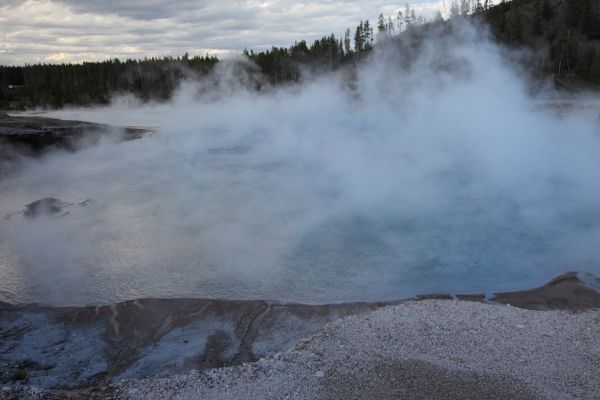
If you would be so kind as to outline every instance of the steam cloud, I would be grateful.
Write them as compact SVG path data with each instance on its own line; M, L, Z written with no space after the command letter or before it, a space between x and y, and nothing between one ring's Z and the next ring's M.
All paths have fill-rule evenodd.
M532 286L567 270L599 272L600 240L600 141L596 120L555 116L530 98L517 70L480 29L465 26L449 34L433 31L423 46L400 52L394 44L377 50L357 72L354 84L348 85L348 72L312 79L300 86L258 92L246 89L253 76L241 74L235 62L221 64L214 80L185 85L170 104L139 105L117 99L111 107L95 110L63 110L54 116L128 125L153 125L161 128L158 134L128 143L103 142L72 154L55 153L30 163L20 174L0 181L0 215L8 214L37 199L52 196L68 202L92 199L87 207L73 207L65 217L11 218L0 222L1 289L21 301L38 301L61 304L110 302L139 297L217 297L275 299L313 303L400 298L422 292L445 290L456 292L504 290Z

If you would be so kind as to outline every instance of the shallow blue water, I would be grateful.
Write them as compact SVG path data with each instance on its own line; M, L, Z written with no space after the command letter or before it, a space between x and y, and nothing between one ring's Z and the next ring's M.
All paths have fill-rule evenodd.
M593 266L584 264L574 265L565 262L565 244L573 240L573 232L583 232L581 224L571 219L555 229L542 230L530 226L511 213L510 207L500 207L497 218L478 213L474 200L454 209L445 208L426 216L411 217L399 214L351 215L337 212L301 228L286 228L285 216L294 225L296 206L276 211L279 215L273 219L267 211L251 218L247 215L233 216L243 208L239 202L214 204L214 199L200 189L197 194L199 204L185 210L171 190L135 189L105 187L86 207L70 206L68 216L27 219L19 216L0 222L5 230L0 251L0 300L69 304L96 304L143 297L197 297L276 300L310 303L319 303L399 299L422 293L443 292L464 293L501 291L532 287L568 270L593 270ZM65 199L84 198L79 185L60 188L26 188L5 194L17 210L34 198L49 194ZM198 205L210 201L212 208Z
M373 138L364 137L366 150L358 156L337 142L332 153L321 154L318 149L283 148L266 132L244 129L232 136L225 130L159 134L129 143L106 142L74 153L57 153L27 164L20 173L0 181L0 216L16 213L12 218L0 219L0 300L60 304L99 304L144 297L184 297L276 300L309 303L323 303L398 299L431 292L477 293L531 288L569 270L599 273L600 209L590 190L577 188L573 176L565 180L551 168L546 174L520 185L521 170L496 182L460 157L451 162L431 156L430 164L415 166L416 150L385 143L383 156L369 147ZM50 195L68 203L63 216L45 216L29 219L17 214L27 204ZM351 163L340 162L351 153ZM86 207L78 203L89 198Z

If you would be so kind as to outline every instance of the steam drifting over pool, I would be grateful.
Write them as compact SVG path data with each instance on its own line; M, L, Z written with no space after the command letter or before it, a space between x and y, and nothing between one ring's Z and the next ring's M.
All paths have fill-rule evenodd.
M394 46L378 49L356 73L356 80L348 85L348 72L314 79L300 86L256 92L245 87L250 78L233 61L222 64L211 82L186 84L169 105L140 105L120 99L106 109L57 111L54 116L127 125L159 126L159 134L121 144L108 140L74 153L57 152L29 162L20 173L0 180L0 215L10 214L36 200L50 196L73 204L90 198L86 207L72 207L64 217L11 218L0 221L0 294L9 299L59 304L100 303L143 297L204 297L270 299L314 303L402 298L419 293L437 291L467 292L507 290L533 286L569 269L599 273L600 239L600 139L597 121L559 117L535 106L516 70L500 50L477 28L465 27L447 35L433 33L412 63Z

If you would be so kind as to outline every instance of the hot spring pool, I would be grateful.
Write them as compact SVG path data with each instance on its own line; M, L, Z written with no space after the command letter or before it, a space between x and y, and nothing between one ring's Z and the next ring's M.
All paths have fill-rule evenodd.
M532 287L570 269L595 271L588 258L598 251L593 242L599 225L598 214L583 214L589 210L571 209L568 194L557 184L548 204L497 191L477 191L467 184L470 178L459 169L432 174L387 175L375 165L374 175L358 182L344 182L344 177L292 157L290 162L264 155L259 138L245 143L197 144L195 148L181 147L165 134L127 143L105 143L73 153L57 153L30 163L21 173L0 181L0 215L14 214L0 221L0 300L68 305L108 303L143 297L180 297L276 300L307 303L327 303L399 299L422 293L443 292L462 293L498 291ZM27 204L50 195L70 204L63 214L27 218L17 213ZM389 188L396 177L402 185Z
M141 105L118 101L106 109L57 111L49 116L123 125L157 126L159 133L122 144L107 139L73 153L55 152L24 162L21 171L0 179L0 216L13 215L0 221L0 300L62 304L97 304L144 297L178 297L276 300L307 303L324 303L398 299L431 292L476 293L531 288L569 270L600 274L600 128L596 120L557 115L535 106L491 45L475 51L452 52L469 72L459 76L439 77L436 58L421 63L438 81L422 80L425 69L416 74L399 71L395 64L367 65L356 73L356 92L349 92L342 78L328 77L300 87L256 93L217 85L217 95L200 98L193 85L180 91L171 103ZM71 204L59 215L27 218L19 214L27 204L49 196Z

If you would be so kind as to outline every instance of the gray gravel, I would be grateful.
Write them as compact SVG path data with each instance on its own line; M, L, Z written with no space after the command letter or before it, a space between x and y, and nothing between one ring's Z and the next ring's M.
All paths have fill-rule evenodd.
M344 318L327 325L317 334L301 342L291 351L264 359L252 364L175 376L168 378L124 382L115 387L119 398L128 399L446 399L600 399L600 310L577 313L562 311L528 311L509 306L499 306L470 302L436 300L406 303L398 306L386 307L371 313Z

